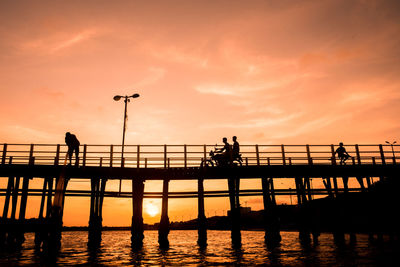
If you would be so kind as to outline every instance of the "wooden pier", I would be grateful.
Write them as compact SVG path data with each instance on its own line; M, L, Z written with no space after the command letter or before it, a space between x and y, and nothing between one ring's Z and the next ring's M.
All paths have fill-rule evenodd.
M335 198L350 192L360 192L368 190L373 184L373 180L384 180L388 178L400 178L400 167L397 163L396 153L400 153L399 146L379 145L345 145L351 157L345 165L340 165L335 156L335 145L241 145L241 152L243 160L242 166L237 164L223 167L200 167L202 162L214 146L204 145L125 145L124 158L121 158L121 146L113 145L81 145L79 165L65 165L66 146L46 144L0 144L2 148L0 171L0 179L8 179L7 188L0 188L0 196L5 196L3 212L0 222L0 246L23 244L25 231L32 228L36 233L35 243L39 246L50 246L49 244L60 242L64 202L66 196L90 197L89 238L89 245L97 245L101 242L102 220L102 209L104 197L132 198L132 213L131 238L133 246L141 247L144 239L142 209L144 198L162 198L162 210L159 228L159 244L163 247L169 247L168 237L170 221L168 215L168 198L198 198L198 245L207 246L207 220L205 214L204 197L229 197L232 238L233 245L240 245L241 241L240 228L240 196L259 196L263 197L266 244L275 245L281 242L279 220L276 210L276 195L294 195L302 213L299 220L299 232L301 240L308 240L312 234L314 240L318 238L318 228L312 220L315 215L309 205L315 195ZM25 218L28 196L41 196L40 212L34 223L29 223ZM169 192L169 184L170 180L195 180L198 184L198 191ZM132 180L132 191L107 191L106 186L108 180ZM203 181L210 179L223 179L227 181L228 190L204 191ZM68 190L68 181L78 179L90 181L91 190ZM262 188L240 190L240 179L261 179ZM144 192L144 183L149 180L163 180L162 192ZM274 185L276 179L293 179L297 188L276 189ZM43 179L43 189L29 189L29 182L33 177ZM320 179L324 187L317 188L311 186L310 179ZM348 178L356 178L359 187L348 187ZM18 199L20 199L19 218L16 217ZM344 234L340 229L335 233L338 238ZM343 186L339 188L338 179L342 181Z

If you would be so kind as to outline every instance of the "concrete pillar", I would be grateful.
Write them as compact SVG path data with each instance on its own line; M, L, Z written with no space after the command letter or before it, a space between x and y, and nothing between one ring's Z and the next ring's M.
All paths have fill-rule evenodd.
M273 247L279 244L281 240L279 218L277 211L275 197L275 193L273 183L273 178L262 178L263 201L264 207L264 214L265 236L265 241L267 245Z
M88 242L88 246L99 246L101 242L102 226L102 207L106 182L107 179L95 178L91 178L91 196L90 217L89 221Z
M159 234L158 239L160 247L164 248L168 248L169 246L168 236L169 232L169 223L170 225L168 214L168 191L169 179L165 178L164 177L163 184L162 207L162 210L160 223L158 232Z
M295 178L296 182L296 188L298 199L298 205L300 210L298 218L298 223L299 237L300 241L304 244L308 244L311 242L310 235L310 227L309 223L310 223L309 217L310 215L308 211L309 211L307 204L306 189L306 184L305 179L304 181L302 177L297 177Z
M204 192L203 179L199 177L198 182L198 245L202 247L207 245L207 225L205 213L204 200Z
M230 210L231 232L232 244L235 246L240 246L241 244L240 222L240 208L238 196L239 196L239 189L237 186L239 183L235 180L239 178L229 178L228 181L229 194L230 204L231 210Z
M133 247L140 248L142 247L143 243L144 236L143 217L142 213L143 209L143 201L144 185L144 181L141 179L132 179L132 203L133 211L132 215L131 236L131 243Z

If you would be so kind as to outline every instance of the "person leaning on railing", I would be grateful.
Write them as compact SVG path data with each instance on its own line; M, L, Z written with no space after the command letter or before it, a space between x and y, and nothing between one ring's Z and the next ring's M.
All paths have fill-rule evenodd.
M79 164L79 149L80 143L76 136L75 135L70 133L71 132L67 132L65 138L65 143L67 144L68 148L68 152L67 152L69 160L69 165L73 164L72 163L72 155L75 150L76 162L75 160L75 165L78 166Z

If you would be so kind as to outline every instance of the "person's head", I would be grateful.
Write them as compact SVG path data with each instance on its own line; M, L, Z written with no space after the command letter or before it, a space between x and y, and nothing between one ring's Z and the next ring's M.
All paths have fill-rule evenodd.
M66 132L66 136L70 136L72 134L70 132Z
M225 143L227 142L227 138L225 137L224 136L222 140L224 144Z
M232 138L233 141L236 141L237 139L236 135L235 137L234 135Z
M343 146L343 142L340 142L339 145L340 146L342 147Z

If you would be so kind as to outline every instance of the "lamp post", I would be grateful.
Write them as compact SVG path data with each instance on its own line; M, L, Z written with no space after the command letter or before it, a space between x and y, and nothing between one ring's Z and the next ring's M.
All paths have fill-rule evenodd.
M125 105L124 110L124 115L123 132L122 141L121 160L121 167L124 167L124 152L125 134L126 129L127 111L127 103L130 102L130 98L138 98L140 95L136 93L135 94L128 96L127 95L125 96L117 95L112 98L116 101L119 101L122 97L124 100ZM121 187L122 179L120 180L119 193L121 193Z
M388 144L391 146L393 157L394 162L395 160L395 154L394 150L393 145L397 143L395 140L393 143L391 143L387 141L384 142Z

